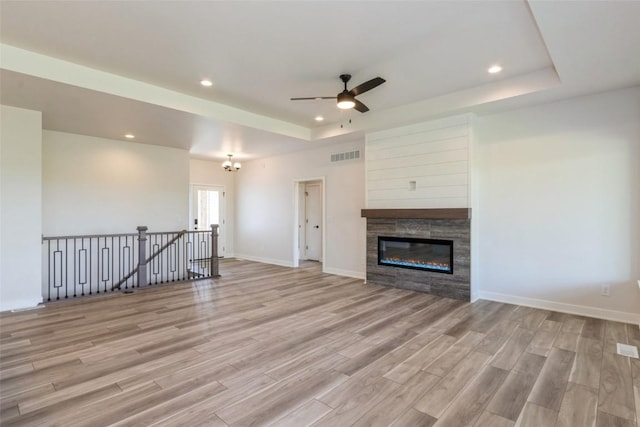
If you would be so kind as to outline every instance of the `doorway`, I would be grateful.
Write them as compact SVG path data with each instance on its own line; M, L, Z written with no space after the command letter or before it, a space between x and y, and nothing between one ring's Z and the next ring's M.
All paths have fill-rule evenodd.
M324 239L325 235L324 230L325 226L324 215L324 178L316 178L314 179L295 181L296 207L296 235L294 251L294 267L298 267L301 261L310 261L323 262L324 256Z
M219 224L218 233L218 257L224 257L225 249L225 224L224 211L225 194L224 187L218 186L192 185L191 198L191 230L209 231L212 224Z

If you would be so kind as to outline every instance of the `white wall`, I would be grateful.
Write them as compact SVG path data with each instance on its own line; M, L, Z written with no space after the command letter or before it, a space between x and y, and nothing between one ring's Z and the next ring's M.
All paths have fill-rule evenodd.
M223 244L225 248L225 257L234 257L235 223L235 179L236 175L243 172L227 172L221 166L223 160L216 162L197 159L190 159L190 185L210 185L223 187L225 192L225 232Z
M589 96L477 118L474 141L474 223L473 238L477 240L478 254L475 286L480 297L635 322L640 318L640 294L636 282L640 277L640 87ZM611 285L611 297L600 296L602 284Z
M359 214L364 205L364 163L362 159L330 163L330 154L364 149L364 140L331 145L320 145L317 149L273 157L246 163L236 177L236 230L235 253L237 257L289 266L293 265L294 249L295 200L294 181L325 177L326 215L324 271L348 276L364 278L365 256L366 222Z
M366 135L366 154L367 208L469 208L469 153L471 130L471 115L460 115L372 133Z
M0 311L31 307L42 301L41 292L41 261L42 245L41 241L42 225L41 195L42 185L41 172L42 150L42 140L41 113L7 106L1 106L0 115Z
M171 231L185 229L188 225L189 181L189 154L185 150L91 137L52 131L43 131L43 231L46 236L111 233L134 233L138 225L147 225L150 231Z

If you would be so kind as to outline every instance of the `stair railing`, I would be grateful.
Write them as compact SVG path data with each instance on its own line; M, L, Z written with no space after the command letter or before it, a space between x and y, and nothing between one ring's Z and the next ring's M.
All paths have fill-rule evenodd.
M112 290L120 289L122 285L132 276L139 272L143 272L146 274L138 274L138 286L146 286L147 282L146 273L146 265L167 249L184 235L188 230L183 230L177 233L175 237L174 237L157 250L150 256L148 258L144 259L146 252L146 232L148 228L145 226L141 226L137 228L139 232L139 256L138 258L140 261L137 267L133 269L124 277L113 286Z
M98 235L43 237L44 256L43 287L43 296L46 301L65 299L122 290L127 292L133 289L162 283L219 277L218 236L218 225L212 225L210 231L147 232L148 228L144 225L137 228L138 233Z

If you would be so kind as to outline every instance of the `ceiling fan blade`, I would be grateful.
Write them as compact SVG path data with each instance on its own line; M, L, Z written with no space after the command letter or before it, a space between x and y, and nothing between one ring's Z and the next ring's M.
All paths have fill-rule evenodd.
M354 99L355 105L353 108L358 111L362 113L369 111L369 108L361 102L357 100Z
M377 78L372 79L357 86L349 91L350 95L356 96L363 93L368 91L380 85L386 81L380 77L375 77Z
M330 97L309 97L295 98L291 98L289 99L293 101L298 100L312 100L331 99L336 99L336 96L332 96Z

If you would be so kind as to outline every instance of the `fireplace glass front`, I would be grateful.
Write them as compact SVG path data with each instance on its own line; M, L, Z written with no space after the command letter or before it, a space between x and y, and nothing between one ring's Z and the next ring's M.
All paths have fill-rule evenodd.
M430 271L449 274L453 274L453 241L449 240L390 237L378 236L378 264L383 265L397 267Z

